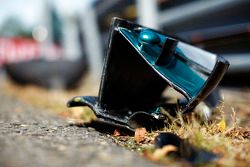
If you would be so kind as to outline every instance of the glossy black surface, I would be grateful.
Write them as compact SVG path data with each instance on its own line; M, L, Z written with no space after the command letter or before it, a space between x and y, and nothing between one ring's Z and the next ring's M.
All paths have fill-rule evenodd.
M158 55L149 55L159 57L154 61L147 61L147 55L140 51L141 45L126 37L133 31L137 32L146 27L141 26L121 19L115 18L112 23L110 31L108 50L104 65L99 93L98 97L81 96L74 98L68 102L68 107L79 106L87 106L91 108L99 119L100 127L104 124L131 131L138 127L145 127L149 130L156 129L164 126L165 116L160 112L162 108L170 112L174 111L178 108L185 112L190 112L198 103L206 98L217 85L226 71L229 65L227 61L221 57L209 53L183 43L178 45L176 40L165 40L163 46ZM184 81L178 79L179 70L185 78L185 69L180 68L184 66L176 66L173 74L170 70L167 74L163 74L165 66L161 65L167 63L164 56L178 56L182 53L188 60L181 62L186 63L185 68L196 69L200 70L201 75L206 75L206 80L201 84L199 84L199 89L195 89L194 93L190 97L190 89L187 84L180 87L176 83ZM167 86L171 86L187 98L184 103L178 104L168 104L162 96L163 92ZM156 31L145 28L151 31L148 33L139 33L138 38L143 43L148 43L145 45L148 49L160 41L154 34L149 34L154 31L162 39L172 39ZM193 74L187 71L185 79L193 80ZM148 55L154 52L147 52ZM208 56L214 56L212 58Z

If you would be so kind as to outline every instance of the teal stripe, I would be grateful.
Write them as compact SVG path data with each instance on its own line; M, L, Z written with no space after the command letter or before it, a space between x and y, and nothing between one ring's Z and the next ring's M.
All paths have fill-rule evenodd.
M143 45L143 48L140 46L138 38L139 38L139 34L133 31L128 30L124 28L120 28L120 32L134 45L138 52L140 52L147 61L161 74L173 83L173 84L181 89L186 92L190 99L194 98L199 92L202 88L205 83L207 77L202 76L199 72L191 67L192 61L189 62L185 62L189 60L185 57L184 53L182 53L180 49L177 48L176 52L179 56L172 56L170 61L167 65L163 66L158 66L154 64L154 63L161 52L161 47L164 43L166 39L166 37L161 34L157 33L157 34L160 38L160 42L157 46L157 44Z

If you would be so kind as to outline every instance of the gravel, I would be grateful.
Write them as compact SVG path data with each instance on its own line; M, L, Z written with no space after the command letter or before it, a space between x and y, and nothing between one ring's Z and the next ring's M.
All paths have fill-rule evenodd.
M81 166L88 167L109 166L107 167L134 166L159 166L144 159L136 154L118 146L114 143L111 137L105 134L100 133L91 128L71 126L62 118L50 112L33 107L20 101L15 97L10 96L4 93L4 90L0 90L0 166L13 167L27 167L31 166L40 167L65 167L72 166L76 167Z

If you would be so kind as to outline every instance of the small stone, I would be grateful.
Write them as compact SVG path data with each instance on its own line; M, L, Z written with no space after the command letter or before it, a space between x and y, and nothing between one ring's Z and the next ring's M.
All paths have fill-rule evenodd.
M57 130L59 128L55 127L52 127L51 130Z
M64 145L59 145L58 148L59 151L65 151L66 150L66 146Z
M158 148L162 148L167 145L172 145L177 147L178 149L180 145L183 141L180 137L174 134L169 132L164 132L166 133L160 133L155 139L155 147Z
M11 123L15 126L20 126L22 124L18 122L13 122L15 123Z
M88 131L90 132L95 131L95 129L91 127L88 127Z

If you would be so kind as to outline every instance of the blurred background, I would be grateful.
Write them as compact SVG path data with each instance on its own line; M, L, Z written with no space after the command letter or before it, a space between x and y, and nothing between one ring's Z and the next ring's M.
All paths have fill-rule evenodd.
M133 0L76 0L72 1L54 0L1 0L0 11L0 67L1 81L7 77L19 85L27 85L32 84L51 89L61 89L76 88L82 80L90 80L99 83L107 46L109 28L112 17L120 17L153 28L160 30L169 35L225 57L231 64L229 70L221 84L228 86L239 86L248 87L250 83L249 75L250 71L250 0Z
M91 166L105 161L106 167L109 161L125 164L119 159L127 159L113 156L109 142L125 146L130 149L138 148L131 145L131 140L124 136L119 136L125 145L120 144L110 135L107 140L104 134L94 135L93 130L89 128L85 130L70 125L84 127L83 123L95 119L93 112L87 107L66 108L66 104L69 99L77 95L97 96L101 77L102 69L108 46L109 29L112 17L120 17L160 31L183 41L225 57L231 64L227 73L220 84L220 91L221 99L211 95L212 100L222 102L211 115L209 107L202 103L197 107L195 112L203 119L211 116L212 123L198 125L196 120L193 124L178 128L175 133L189 138L200 147L218 154L221 161L216 164L220 166L234 166L243 166L249 162L250 89L250 0L0 0L0 137L0 164L8 164L4 166L18 166L30 164L34 166L57 166L53 164L72 164L76 167L78 163ZM68 124L62 122L52 115L46 115L47 110L66 119ZM141 154L148 155L145 151L145 144L149 142L147 137L141 148L135 150ZM174 95L176 103L177 99L175 90L171 89L164 92L168 96ZM120 154L119 150L113 149L116 155L119 151L120 156L129 156L128 160L133 163L130 154ZM182 123L176 124L182 126L185 119L180 119ZM170 127L170 131L175 130L175 125ZM242 127L246 127L247 131L243 131ZM219 131L213 131L217 126ZM186 166L187 162L180 160ZM191 121L195 117L190 117Z

